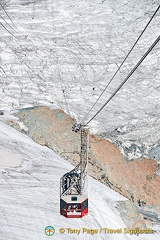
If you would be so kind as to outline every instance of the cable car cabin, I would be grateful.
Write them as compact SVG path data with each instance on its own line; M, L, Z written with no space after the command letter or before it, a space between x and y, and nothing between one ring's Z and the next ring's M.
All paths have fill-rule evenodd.
M67 195L69 196L64 196L60 201L60 214L67 218L80 218L88 214L88 198L86 196L74 195Z
M75 125L77 126L73 128L75 132L81 130L81 146L80 161L78 165L72 170L68 173L64 174L60 181L60 214L68 218L80 218L88 214L88 207L87 186L87 174L88 152L88 127L83 127Z

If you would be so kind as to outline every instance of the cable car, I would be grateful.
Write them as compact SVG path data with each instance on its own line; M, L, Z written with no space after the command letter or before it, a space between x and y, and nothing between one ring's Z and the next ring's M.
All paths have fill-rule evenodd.
M80 162L74 169L67 173L61 178L60 183L60 214L67 218L80 218L88 214L88 207L87 186L87 175L88 153L88 127L80 126L75 125L75 128L73 125L73 129L76 133L78 128L81 132L81 145Z
M85 198L88 196L72 195L72 193L69 197L69 195L61 198L60 203L60 214L66 217L67 218L80 218L88 214L88 198Z

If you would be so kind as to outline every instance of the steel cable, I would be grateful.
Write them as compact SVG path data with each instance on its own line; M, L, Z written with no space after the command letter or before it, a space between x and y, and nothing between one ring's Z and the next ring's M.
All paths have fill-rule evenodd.
M0 5L3 10L8 17L11 22L20 33L22 33L19 29L15 24L7 12L2 4L0 2Z
M17 39L19 39L11 33L0 21L0 25L12 36Z
M7 25L16 33L19 33L8 23L2 15L0 15L0 16Z
M145 27L139 36L134 44L131 48L130 50L120 65L112 77L109 82L100 95L91 108L82 120L82 123L84 123L84 121L89 114L97 103L101 97L108 87L115 77L122 66L132 51L136 45L143 34L147 28L154 17L158 11L160 7L160 4L154 13Z
M98 114L111 100L117 93L127 81L130 77L135 71L147 56L156 45L159 41L160 40L160 36L157 37L157 38L151 46L143 56L138 62L128 75L119 86L109 98L97 112L85 125L85 126L93 120Z

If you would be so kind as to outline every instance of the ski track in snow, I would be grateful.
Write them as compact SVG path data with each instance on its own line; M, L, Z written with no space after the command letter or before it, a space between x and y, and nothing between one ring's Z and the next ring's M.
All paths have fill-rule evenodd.
M93 235L80 233L80 235L70 234L67 233L61 234L58 231L59 228L66 228L79 229L86 228L90 229L111 228L111 229L124 228L125 226L120 217L118 212L115 207L116 201L125 200L125 198L97 181L89 177L89 214L81 219L67 219L59 214L59 189L60 179L66 172L71 170L73 166L49 149L40 145L36 144L33 140L2 122L0 122L0 152L2 149L13 154L12 162L18 158L23 159L23 163L18 167L9 167L1 166L0 171L0 190L1 194L0 203L0 239L19 240L26 239L39 240L49 239L44 233L45 226L54 226L56 231L54 236L51 237L58 240L65 239L85 239L132 240L140 239L143 240L158 240L160 235L158 233L154 234L145 234L139 236L124 234L97 234Z

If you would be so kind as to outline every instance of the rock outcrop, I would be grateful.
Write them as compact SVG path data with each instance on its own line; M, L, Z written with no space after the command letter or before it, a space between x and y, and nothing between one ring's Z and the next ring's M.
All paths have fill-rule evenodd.
M156 175L157 161L150 159L142 158L127 162L117 147L107 140L96 135L90 135L89 164L89 175L99 180L121 194L137 204L142 205L151 205L160 203L160 177ZM32 109L24 109L15 115L23 122L28 129L28 134L35 141L42 145L47 146L75 165L79 162L80 142L80 133L71 132L72 124L76 121L61 110L52 110L47 107L37 107ZM10 125L16 125L17 129L17 123L10 122Z
M149 225L152 225L150 220L146 220L143 215L138 213L137 208L132 202L128 200L129 201L119 201L117 207L120 213L120 215L127 227L131 228L132 229L139 228L143 228L146 223L149 227Z

